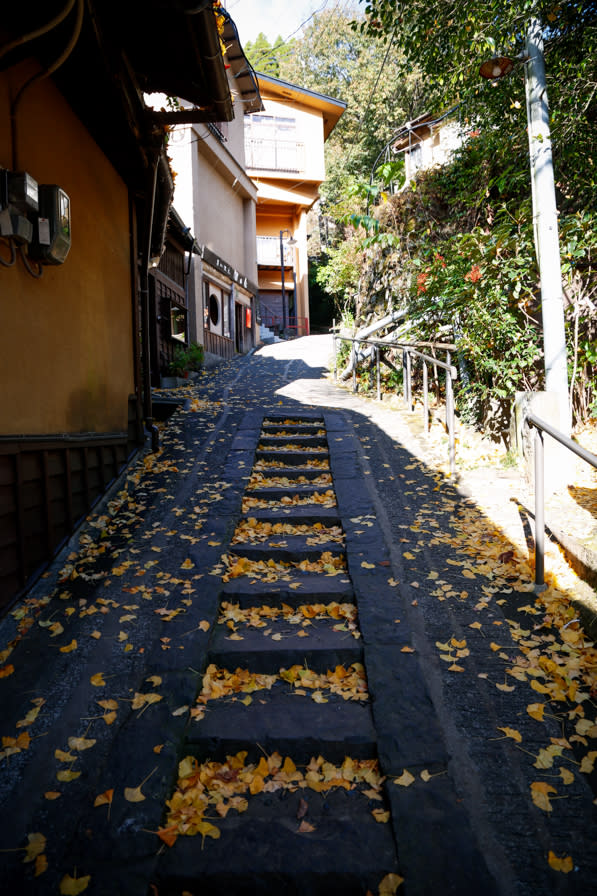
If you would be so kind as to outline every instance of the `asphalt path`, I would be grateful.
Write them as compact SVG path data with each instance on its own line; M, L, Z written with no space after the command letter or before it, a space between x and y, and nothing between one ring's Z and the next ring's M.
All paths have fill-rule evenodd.
M255 449L253 435L263 415L324 414L338 500L349 543L349 568L363 625L364 652L382 769L403 892L540 896L593 893L597 872L597 829L591 776L579 771L595 744L590 724L577 728L581 716L594 720L594 699L579 671L566 666L568 702L554 702L546 687L550 668L569 662L579 624L573 619L561 646L556 628L541 667L539 634L549 614L537 608L527 559L480 510L474 496L446 477L398 413L336 386L328 374L333 352L330 337L316 336L268 346L206 372L183 393L184 404L163 428L161 453L140 457L27 597L0 622L2 729L0 800L2 811L0 890L7 893L73 892L138 894L169 892L159 872L167 850L156 838L187 734L187 709L194 701L217 612L220 579L214 574L234 532ZM474 488L500 496L498 478L477 481ZM538 703L546 704L541 721L528 713Z

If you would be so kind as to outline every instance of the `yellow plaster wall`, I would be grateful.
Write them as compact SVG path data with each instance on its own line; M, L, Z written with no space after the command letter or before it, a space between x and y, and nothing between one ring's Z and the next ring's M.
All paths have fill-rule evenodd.
M235 268L244 273L245 267L244 232L245 220L243 198L237 185L232 186L225 176L198 152L194 174L195 207L200 209L200 221L195 234L197 239Z
M31 278L20 260L11 268L0 267L0 435L127 430L128 397L134 388L129 216L127 187L49 79L39 82L25 93L18 112L18 167L29 172L39 183L58 183L71 199L72 246L63 266L44 266L42 279ZM0 75L0 166L12 168L8 91L18 89L31 70L24 64Z
M296 142L304 144L304 170L300 172L302 180L321 182L325 179L324 145L324 133L322 113L293 100L281 101L273 98L262 91L262 97L265 109L265 114L296 119ZM291 172L276 171L276 178L282 181L296 180L296 174Z

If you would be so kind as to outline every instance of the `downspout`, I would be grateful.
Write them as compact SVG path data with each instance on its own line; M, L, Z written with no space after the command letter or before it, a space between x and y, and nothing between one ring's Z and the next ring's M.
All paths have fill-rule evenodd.
M146 229L141 258L140 275L141 319L143 362L142 366L143 386L143 409L146 431L151 434L151 451L156 452L159 448L159 431L153 420L151 381L151 369L149 321L149 269L151 250L154 211L157 185L157 176L160 154L156 151L151 163L149 205L146 211Z

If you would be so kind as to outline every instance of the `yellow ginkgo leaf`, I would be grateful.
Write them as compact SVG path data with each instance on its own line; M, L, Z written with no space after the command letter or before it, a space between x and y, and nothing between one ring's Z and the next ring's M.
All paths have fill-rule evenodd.
M90 677L90 681L93 686L98 687L105 686L106 683L102 673L97 673Z
M375 819L379 823L387 823L390 818L390 813L388 810L378 809L373 809L371 813Z
M94 746L97 740L93 739L87 739L83 737L69 737L68 742L69 748L73 750L82 751L90 748Z
M27 834L28 843L25 849L26 855L22 862L27 863L34 861L37 857L45 851L46 845L46 837L40 832Z
M86 890L91 879L90 874L82 877L74 877L74 878L67 874L62 879L59 887L59 891L62 896L76 896Z
M77 643L76 639L73 639L69 644L59 648L61 653L69 653L77 649Z
M48 863L47 858L45 854L41 854L36 857L35 862L35 869L34 876L36 877L40 875L46 871L48 867Z
M129 787L125 788L124 793L125 799L130 802L139 802L145 800L145 796L142 792L142 787L156 771L158 767L155 767L143 780L137 787Z
M397 874L393 873L389 873L384 877L380 883L378 892L379 896L395 896L398 889L404 881L404 878Z
M548 854L548 863L552 869L565 873L573 872L574 864L571 856L558 857L551 849Z
M145 800L145 797L141 790L141 785L137 786L139 787L133 788L129 787L125 788L124 793L125 799L130 802L136 803Z
M77 779L82 773L78 771L67 770L63 770L56 773L56 777L58 781L63 782L70 782Z
M97 796L94 802L94 807L98 807L104 805L109 805L112 803L114 791L113 789L108 789L103 793Z
M545 704L539 703L535 703L527 705L527 713L533 718L539 721L543 721L544 719Z
M180 568L185 569L190 569L194 568L194 564L190 558L188 558L182 563Z
M518 730L508 727L499 727L498 725L498 730L503 731L506 737L512 738L514 740L519 743L522 741L522 736Z
M57 748L54 753L55 758L62 762L72 762L76 761L77 757L71 753L61 750Z
M375 568L375 564L370 563L366 561L362 561L361 566L363 568L367 569L371 569Z
M399 778L394 779L394 783L401 785L399 786L407 787L411 785L415 781L415 777L406 769Z
M540 781L531 783L531 794L533 803L544 811L551 812L553 808L549 798L552 793L556 794L557 790L553 787L545 782Z
M162 682L162 680L161 676L157 675L152 675L145 679L149 682L155 687L159 686Z

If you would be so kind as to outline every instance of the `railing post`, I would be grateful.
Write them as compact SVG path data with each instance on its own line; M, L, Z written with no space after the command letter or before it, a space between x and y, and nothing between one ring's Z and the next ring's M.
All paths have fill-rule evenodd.
M429 430L428 407L428 375L427 362L423 360L423 395L424 417L424 431L427 436Z
M454 405L452 375L451 370L446 370L446 410L449 445L449 463L451 476L455 474L455 424Z
M402 356L403 378L403 396L405 405L408 405L408 398L407 367L407 350L402 348Z
M357 360L357 344L354 339L352 344L353 348L353 356L352 354L353 360L353 392L357 392L357 376L356 372Z
M537 589L543 589L544 585L544 450L543 433L537 427L534 443L534 455L535 519L535 585Z
M377 396L377 400L381 402L381 385L380 354L380 350L379 346L375 346L376 364L376 376Z
M406 358L407 387L407 401L408 407L412 412L412 391L411 368L411 354L407 349Z
M336 322L334 317L333 322L333 340L334 362L334 379L336 383L338 378L337 355L336 329Z

